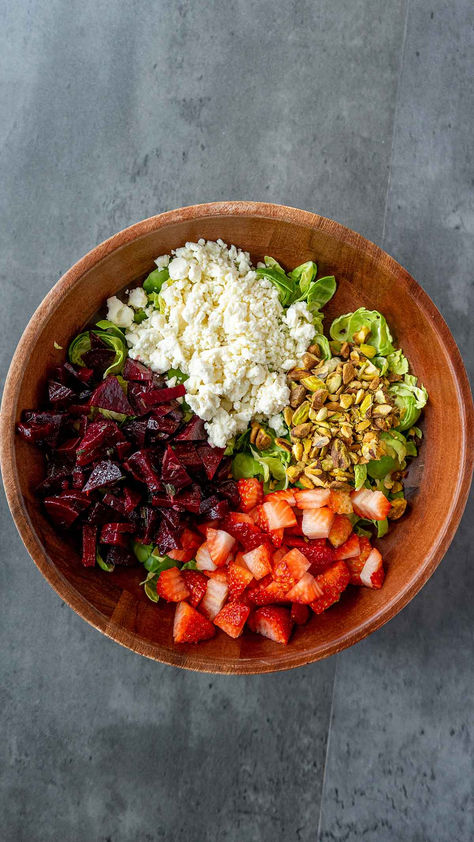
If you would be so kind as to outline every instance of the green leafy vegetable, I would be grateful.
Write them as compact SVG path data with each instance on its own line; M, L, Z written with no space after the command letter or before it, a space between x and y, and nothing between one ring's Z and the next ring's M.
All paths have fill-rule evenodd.
M354 312L342 315L333 321L330 330L331 337L342 342L347 341L351 342L354 335L364 326L370 328L370 333L367 338L367 343L375 347L378 355L384 356L391 353L395 350L392 343L392 337L384 316L377 311L369 311L364 308L360 308Z
M153 551L153 545L145 545L140 543L136 541L132 541L132 550L135 555L137 559L140 563L144 564Z
M390 393L395 397L395 403L401 411L401 422L397 429L400 431L408 430L415 424L419 417L422 409L425 405L428 398L428 394L425 388L417 386L417 379L414 375L405 374L403 382L394 382L390 388Z
M104 373L104 378L109 374L116 374L121 372L128 352L127 345L124 334L118 327L108 320L102 320L97 323L97 329L91 331L96 335L115 352L115 359ZM90 331L86 331L79 334L74 338L69 346L68 355L70 362L76 365L85 366L82 355L91 349Z
M107 563L102 557L98 549L96 549L96 561L98 565L103 571L107 572L111 572L115 569L115 565Z
M143 288L147 294L160 292L163 285L169 278L169 272L167 268L160 269L157 269L151 272L145 280L143 284Z
M249 453L241 452L242 453L237 453L232 462L232 474L234 479L249 478L255 476L264 476L263 466Z
M355 485L355 489L358 490L363 487L367 478L367 464L356 464L354 467Z
M406 374L409 369L408 361L401 350L402 349L398 349L387 356L388 365L388 369L392 372L399 375Z
M359 536L362 537L372 538L372 531L361 526L357 524L354 528L355 533Z
M319 345L321 350L323 359L330 359L332 356L329 340L321 333L318 333L314 338L314 343Z
M299 285L301 294L305 295L308 291L312 282L315 278L317 273L317 265L311 261L301 264L289 273L289 277Z
M257 269L257 274L259 277L263 277L270 281L277 288L282 306L287 307L295 300L296 287L295 282L287 276L281 268L275 268L262 267Z
M151 573L157 573L159 574L165 570L175 567L179 567L179 564L176 560L172 559L165 555L163 556L159 555L158 550L155 548L144 563L145 568Z
M188 379L189 375L185 374L179 369L172 368L167 371L166 376L168 379L175 378L178 383L184 383Z
M381 377L387 373L389 366L387 357L379 356L378 355L373 358L372 362L379 368Z
M389 529L389 523L387 518L384 519L379 521L376 521L377 531L377 538L381 538L386 535Z
M141 324L147 317L146 311L142 309L138 309L134 314L134 322L137 324Z
M367 465L367 472L370 477L374 479L383 479L386 475L399 468L398 460L391 456L387 455L377 460L371 460Z
M195 560L194 559L190 561L183 564L182 565L181 570L197 570L197 564Z
M326 276L311 283L306 293L301 300L306 299L308 309L312 312L319 310L322 307L332 298L336 290L336 282L334 276Z

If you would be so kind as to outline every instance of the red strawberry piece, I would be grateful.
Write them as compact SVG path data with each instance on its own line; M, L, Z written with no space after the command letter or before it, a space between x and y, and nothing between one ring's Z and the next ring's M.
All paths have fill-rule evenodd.
M260 545L264 538L262 531L256 526L251 516L245 513L231 512L225 518L223 524L224 529L228 532L242 544L246 550L251 550Z
M253 521L258 528L266 533L268 530L268 524L266 516L262 505L259 505L252 509L249 513Z
M284 536L284 529L279 529L270 531L269 535L272 545L277 548L281 547L283 542Z
M308 540L304 536L292 534L292 531L287 529L285 532L285 543L290 547L299 547L299 548L307 546Z
M386 518L390 510L391 506L390 502L381 491L372 491L363 487L362 489L352 492L351 499L354 510L358 515L364 518L375 520L382 520Z
M223 569L219 568L214 571L205 571L205 574L207 577L226 585L228 584L227 568Z
M286 553L285 555L274 568L274 577L280 584L285 585L288 591L304 575L310 566L310 563L300 550L295 548Z
M207 586L207 580L205 576L198 571L190 570L182 570L182 575L186 586L190 594L189 601L193 607L197 607L205 594Z
M296 489L284 489L272 492L271 492L265 496L264 501L267 502L271 502L274 500L278 500L280 499L286 501L291 507L295 506L295 493Z
M279 562L286 554L288 552L286 548L282 546L272 553L272 560L273 568L275 568Z
M183 562L187 562L191 560L195 557L195 554L201 543L201 536L189 529L185 528L180 538L181 548L172 550L171 550L166 554L173 559Z
M207 548L212 560L217 567L224 565L235 543L235 538L223 530L211 528L207 529Z
M335 561L334 550L323 538L318 540L308 541L305 547L301 548L301 550L311 563L310 572L314 575L323 571L331 564Z
M198 643L199 641L209 639L215 635L215 628L213 623L203 616L193 607L185 602L180 602L177 606L174 619L173 632L173 638L175 643Z
M347 559L347 563L350 573L350 583L354 585L363 585L374 588L380 588L383 582L384 576L383 562L379 552L377 550L375 555L372 555L374 550L366 537L360 537L360 553L358 557ZM364 582L361 576L364 570Z
M360 546L359 537L355 534L353 532L345 542L334 550L334 559L339 560L357 557L360 553Z
M286 582L272 579L271 575L268 575L246 591L246 594L250 603L256 605L267 605L280 602L288 602L286 595L288 590L288 586Z
M275 499L263 503L263 507L268 523L268 527L270 531L293 526L297 523L295 515L291 507L285 500L279 498Z
M317 509L304 510L303 514L302 527L303 534L310 539L318 539L327 538L330 532L335 515L328 507L322 507Z
M240 565L237 561L229 563L227 570L227 577L229 588L229 595L231 600L236 600L253 581L253 575L249 569Z
M331 510L338 514L350 514L353 512L353 508L350 493L347 491L339 489L331 489L329 500L327 504Z
M176 566L163 571L158 578L157 587L157 594L169 602L179 602L186 599L190 596L190 592L187 587L181 571Z
M316 582L324 594L312 602L310 607L317 614L321 614L329 607L338 601L342 592L343 592L349 583L350 576L348 567L345 561L338 561L321 573L315 577Z
M237 485L240 498L240 507L243 512L249 512L256 506L261 505L263 498L263 484L255 477L253 478L245 478L239 479Z
M205 538L207 535L207 530L210 528L219 528L219 520L210 520L202 523L196 524L196 527Z
M319 597L323 596L323 592L310 572L306 572L292 588L287 594L287 599L297 603L309 604Z
M272 559L271 550L268 543L262 543L261 545L243 555L243 560L248 568L252 573L255 579L259 580L272 571Z
M292 621L298 625L304 625L309 619L310 615L310 611L308 606L304 604L300 603L293 603L291 609L290 617Z
M208 571L212 571L216 569L216 566L212 560L206 542L197 550L195 557L196 563L198 570Z
M229 589L227 584L218 579L210 578L207 584L206 592L200 604L200 608L203 614L211 620L213 620L225 603L227 598Z
M278 606L269 606L260 607L253 613L249 619L249 625L252 630L273 641L279 643L286 645L288 643L292 629L292 623L289 609Z
M250 613L250 607L245 605L240 602L229 602L222 608L214 619L214 624L224 631L228 635L234 639L240 636Z
M340 547L348 538L352 531L352 526L351 522L347 516L336 514L334 517L328 537L330 544L334 547Z
M294 494L297 508L305 510L308 509L319 508L323 506L326 506L330 497L330 489L317 488L319 489L295 489Z

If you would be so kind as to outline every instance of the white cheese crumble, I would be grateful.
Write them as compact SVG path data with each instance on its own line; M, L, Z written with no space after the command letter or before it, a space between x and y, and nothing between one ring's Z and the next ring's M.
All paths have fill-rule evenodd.
M193 411L207 422L205 426L212 445L223 447L232 436L245 430L252 417L270 418L272 427L278 432L284 432L278 414L289 402L286 372L298 363L315 334L311 313L304 302L295 303L285 311L279 300L277 289L266 279L258 277L251 264L249 254L222 242L200 241L196 243L189 242L170 256L161 256L154 262L161 268L168 265L170 277L160 291L161 312L150 305L144 309L148 317L139 324L134 323L131 307L121 306L132 313L132 319L118 308L115 297L108 300L108 319L128 328L126 336L132 358L140 360L159 374L176 367L189 376L186 382L186 400ZM136 307L135 297L128 302Z

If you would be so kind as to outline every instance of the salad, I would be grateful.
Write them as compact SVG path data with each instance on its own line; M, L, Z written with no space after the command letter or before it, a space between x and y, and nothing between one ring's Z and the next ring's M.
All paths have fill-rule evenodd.
M46 474L36 490L49 520L82 547L82 565L111 574L122 567L140 568L144 592L150 600L176 603L173 637L176 643L196 643L213 637L218 629L236 639L246 629L287 645L293 630L336 603L349 585L380 589L385 575L382 553L373 540L382 538L407 509L403 481L423 439L418 420L428 397L393 338L383 313L363 308L338 316L324 332L322 309L337 289L335 276L318 277L317 265L310 260L288 272L272 256L253 267L248 254L224 243L199 240L156 259L156 266L140 286L107 300L107 316L72 339L66 355L48 375L46 408L24 411L17 433L43 451Z

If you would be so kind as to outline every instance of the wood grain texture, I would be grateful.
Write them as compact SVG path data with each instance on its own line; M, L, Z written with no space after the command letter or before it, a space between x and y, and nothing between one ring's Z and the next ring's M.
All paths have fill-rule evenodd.
M105 634L134 651L165 663L206 672L257 673L288 669L324 658L357 642L393 617L422 587L445 554L464 509L472 473L472 437L473 411L469 385L460 354L445 322L426 293L398 263L372 243L334 221L307 212L283 206L248 202L227 202L193 206L164 213L127 228L91 251L70 269L52 289L30 320L13 358L3 395L1 429L1 459L5 490L12 514L27 550L49 583L77 613ZM54 349L54 341L66 348L72 336L88 322L107 297L137 282L153 267L154 257L200 237L220 239L248 250L255 261L270 253L287 268L313 258L321 271L335 273L339 286L327 309L326 324L336 315L363 306L383 312L417 375L427 388L431 398L424 415L425 442L407 480L412 505L410 512L384 540L382 545L388 573L382 590L349 589L339 604L296 631L287 648L248 632L235 641L220 633L212 640L197 646L174 646L171 633L174 606L151 604L140 590L137 570L123 570L108 576L98 570L86 571L80 566L78 550L55 532L44 516L32 491L42 474L42 455L16 436L13 428L23 409L39 406L48 370L60 361L65 353Z

